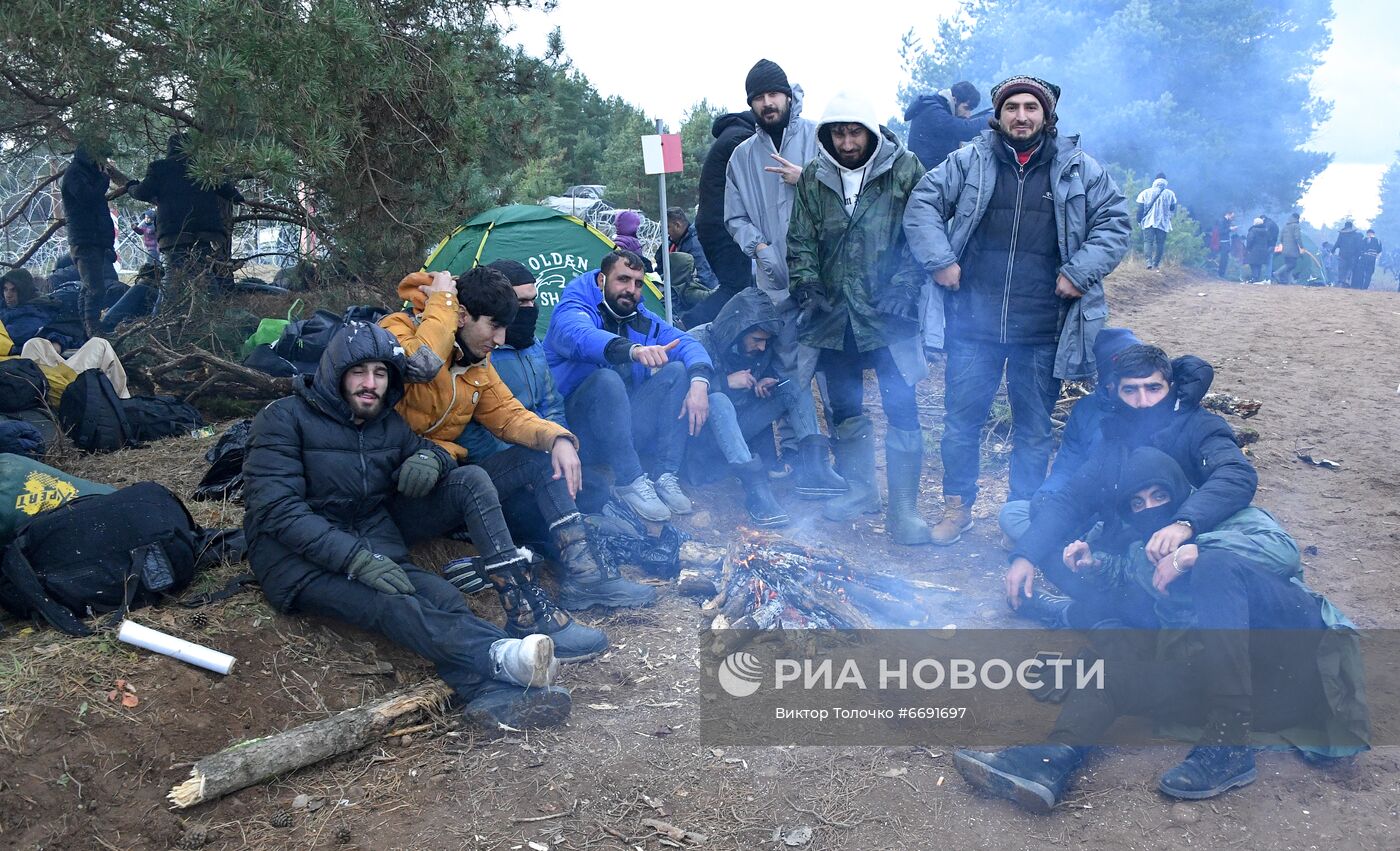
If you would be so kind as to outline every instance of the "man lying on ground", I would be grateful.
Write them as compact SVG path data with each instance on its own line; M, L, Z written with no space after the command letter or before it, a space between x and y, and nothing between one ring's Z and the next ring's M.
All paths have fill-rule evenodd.
M545 340L546 355L558 389L564 398L566 419L581 439L584 458L589 464L610 465L615 476L614 494L647 521L662 522L693 510L691 502L680 486L678 475L688 435L697 435L709 417L712 364L702 345L642 305L644 260L632 251L617 250L603 257L600 269L589 270L566 285L552 316ZM655 480L646 476L639 451L654 458Z
M1103 506L1111 506L1126 458L1136 447L1152 446L1165 452L1183 468L1195 490L1146 544L1147 555L1156 563L1190 541L1198 530L1211 528L1249 505L1257 485L1257 473L1236 444L1232 430L1222 418L1199 407L1213 379L1213 369L1201 359L1186 355L1172 362L1159 347L1137 344L1121 351L1113 362L1111 391L1116 400L1088 460L1063 487L1042 502L1027 531L1014 546L1005 583L1008 604L1022 616L1044 620L1065 603L1034 588L1037 567L1058 588L1076 600L1087 600L1103 593L1062 567L1061 556L1065 544L1080 536Z
M488 359L518 311L517 297L502 272L480 266L454 280L448 272L410 274L399 285L399 295L413 304L413 313L401 312L384 317L380 324L396 337L406 352L410 382L397 409L416 433L428 438L454 460L431 494L396 505L395 518L410 543L462 531L468 532L507 615L507 630L517 636L541 631L552 636L561 662L594 658L609 646L603 632L576 622L526 572L527 558L517 547L503 517L501 497L528 490L549 525L563 559L569 593L590 605L618 605L610 591L632 584L604 574L587 543L582 517L573 501L582 480L576 438L567 430L524 409L503 383ZM473 419L513 446L477 463L455 440Z
M1077 540L1062 554L1067 567L1106 590L1105 604L1074 602L1066 613L1069 623L1098 630L1121 626L1159 630L1143 649L1129 633L1092 632L1105 663L1104 688L1071 689L1047 744L1012 747L993 753L959 749L954 764L972 786L1045 813L1062 798L1074 773L1120 715L1148 715L1161 725L1200 727L1203 731L1185 760L1160 776L1159 789L1168 796L1190 800L1210 798L1253 782L1257 776L1250 732L1275 732L1313 761L1351 755L1367 748L1369 725L1361 684L1359 648L1350 623L1328 601L1302 584L1298 546L1267 512L1250 506L1218 524L1196 528L1195 540L1155 559L1144 548L1188 503L1194 491L1178 463L1159 449L1146 446L1134 450L1123 465L1116 504L1100 507L1122 519L1128 545L1103 551Z
M691 329L688 333L701 343L723 377L722 393L710 393L710 424L688 447L687 470L698 473L722 458L744 485L750 517L760 526L773 525L772 518L783 514L768 486L766 466L749 449L755 440L772 441L772 426L779 417L786 417L798 439L801 455L795 485L796 493L806 498L828 498L846 492L846 482L832 470L828 462L826 439L819 432L810 384L801 386L779 368L783 357L779 351L782 322L770 298L758 288L747 288L730 299L713 322Z
M551 637L537 634L513 639L496 626L473 615L458 589L437 575L410 564L407 548L390 508L405 501L420 506L453 461L445 451L415 434L392 408L403 394L405 364L401 347L391 334L373 325L351 323L328 346L313 380L294 395L269 404L254 420L245 467L247 509L244 522L250 563L268 599L278 610L326 616L382 634L432 661L462 702L469 719L493 729L500 723L516 728L560 724L571 710L569 692L551 684L557 669Z

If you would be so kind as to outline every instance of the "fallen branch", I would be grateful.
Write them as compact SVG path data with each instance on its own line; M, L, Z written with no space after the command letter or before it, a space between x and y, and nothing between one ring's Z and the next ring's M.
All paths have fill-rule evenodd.
M188 779L172 788L167 795L172 807L183 809L220 798L231 793L278 776L369 745L412 717L437 712L445 707L452 692L442 681L433 681L391 695L372 704L362 706L267 737L240 742L195 763Z

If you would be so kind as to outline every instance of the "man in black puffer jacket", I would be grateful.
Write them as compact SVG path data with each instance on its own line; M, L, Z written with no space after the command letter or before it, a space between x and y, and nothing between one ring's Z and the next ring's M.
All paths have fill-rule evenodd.
M1065 487L1044 501L1025 535L1016 543L1005 582L1007 598L1012 608L1041 618L1047 597L1034 589L1035 568L1075 599L1092 592L1062 563L1063 550L1099 508L1119 503L1116 492L1124 463L1133 450L1147 445L1160 450L1177 462L1195 489L1164 527L1148 540L1145 553L1155 564L1192 540L1197 530L1209 530L1250 505L1257 486L1257 472L1236 444L1231 427L1220 417L1199 406L1213 379L1213 369L1201 359L1187 355L1170 362L1161 348L1134 344L1114 357L1111 388L1116 399L1115 408L1103 422L1101 436L1091 447L1089 458Z
M724 224L724 202L727 166L735 148L755 133L756 120L751 110L719 116L713 123L711 132L715 140L709 149L701 169L697 218L694 225L696 234L711 268L719 283L717 290L685 315L684 320L687 327L712 321L726 302L739 291L754 284L750 259L734 241Z
M510 638L503 630L475 616L456 587L436 574L410 564L408 550L390 511L393 500L422 501L456 463L445 451L415 434L393 407L404 395L404 351L392 334L376 326L352 322L328 346L313 380L295 395L271 403L255 418L244 468L247 506L244 523L249 562L270 602L281 611L322 615L375 631L431 660L465 706L468 719L487 728L552 725L563 721L571 708L568 691L551 685L557 666L549 635Z
M909 124L908 147L920 160L926 170L931 170L940 164L963 143L971 140L987 127L990 110L972 114L982 98L973 83L961 81L947 90L930 95L916 96L905 111L904 118Z

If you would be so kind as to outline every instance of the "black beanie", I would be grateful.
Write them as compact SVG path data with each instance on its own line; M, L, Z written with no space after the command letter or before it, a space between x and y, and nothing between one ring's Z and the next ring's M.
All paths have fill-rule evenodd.
M747 95L746 100L751 103L753 99L767 92L780 92L791 97L792 91L785 73L779 65L767 59L761 59L749 70L745 83Z
M517 261L508 259L500 259L487 264L488 268L494 269L504 274L512 287L525 284L536 283L536 277L522 264Z

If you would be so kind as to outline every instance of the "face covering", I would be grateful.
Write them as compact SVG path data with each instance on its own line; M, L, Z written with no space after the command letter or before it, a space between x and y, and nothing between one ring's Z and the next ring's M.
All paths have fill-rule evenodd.
M1176 396L1170 391L1164 399L1152 407L1141 409L1132 407L1118 399L1118 407L1124 420L1130 425L1134 433L1144 438L1168 426L1175 411Z
M505 336L505 343L515 349L526 349L534 344L539 309L537 305L526 307L519 307L513 321L507 326Z
M1174 516L1179 507L1178 503L1174 501L1156 507L1129 514L1127 519L1133 528L1144 537L1149 537L1161 529L1171 524Z

